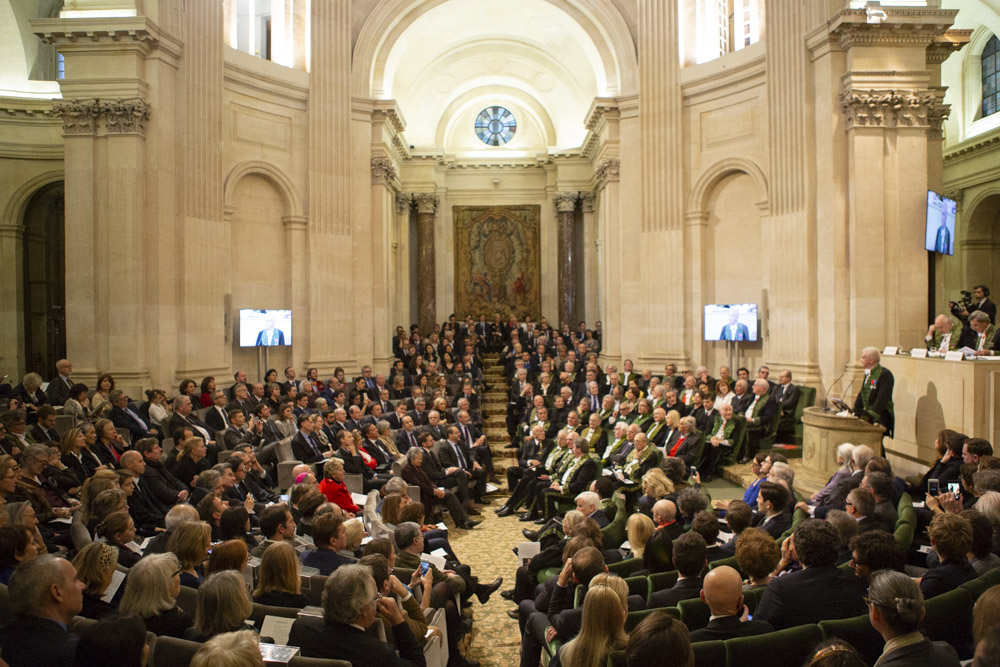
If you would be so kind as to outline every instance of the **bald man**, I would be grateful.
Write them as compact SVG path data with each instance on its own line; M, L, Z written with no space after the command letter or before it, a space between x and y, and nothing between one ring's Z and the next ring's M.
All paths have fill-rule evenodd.
M728 638L765 634L774 630L769 622L756 620L747 620L748 611L744 603L742 584L742 578L736 570L726 565L710 570L705 577L700 597L709 607L712 619L706 627L690 632L690 642L730 639Z
M971 329L964 328L960 323L949 316L944 314L938 314L924 339L928 350L943 354L948 351L956 350L973 342L971 338Z
M652 509L653 520L656 530L648 541L644 553L644 568L654 572L663 572L672 570L672 558L673 542L684 532L681 523L676 520L677 509L673 500L661 499L655 503Z

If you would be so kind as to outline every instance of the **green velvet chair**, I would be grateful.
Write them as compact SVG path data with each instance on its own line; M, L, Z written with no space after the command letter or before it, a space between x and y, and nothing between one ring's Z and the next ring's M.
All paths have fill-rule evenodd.
M653 613L658 611L667 613L680 621L680 612L677 607L665 607L667 608L650 609L628 612L626 619L625 628L626 633L630 632L645 618Z
M761 635L729 639L725 641L729 667L760 667L764 665L791 666L803 664L823 637L817 624L799 626Z
M709 622L711 614L708 605L699 598L693 598L678 602L678 607L681 613L681 619L690 630L695 630L703 628L707 626Z
M872 665L877 661L883 650L885 642L882 637L871 625L868 614L850 618L821 621L819 627L823 635L824 639L837 638L841 639L855 648L868 665Z
M696 667L727 667L727 652L725 642L720 640L712 641L698 642L691 644L694 654Z
M642 569L642 559L634 557L610 564L607 566L610 573L616 574L620 577L624 578L628 577L638 570Z
M802 445L804 428L802 421L804 410L815 405L817 390L812 387L800 386L800 396L794 414L794 430L791 444Z
M970 658L972 654L972 616L975 599L973 593L968 589L960 587L925 601L925 614L922 626L924 632L932 641L946 641L955 647L962 659Z

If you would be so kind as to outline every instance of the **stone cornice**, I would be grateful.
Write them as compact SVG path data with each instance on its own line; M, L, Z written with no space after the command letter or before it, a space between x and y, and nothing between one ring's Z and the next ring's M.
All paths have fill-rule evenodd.
M976 154L988 150L995 150L1000 147L1000 132L994 132L994 133L981 136L958 144L951 148L947 149L943 157L944 161L956 161Z
M924 8L901 8L884 6L885 20L879 23L868 23L868 17L865 9L843 9L828 21L829 33L836 37L841 48L846 49L854 47L879 46L906 46L921 45L928 46L947 31L953 23L958 10L948 10Z
M105 47L112 45L134 47L146 54L157 47L174 57L179 57L183 51L181 43L148 18L140 17L118 17L57 19L34 19L30 23L43 43L55 45L60 51L77 50L89 50L95 47Z
M590 108L585 116L585 126L588 131L595 131L599 126L601 121L609 114L618 111L618 104L616 98L606 98L596 97L592 103Z

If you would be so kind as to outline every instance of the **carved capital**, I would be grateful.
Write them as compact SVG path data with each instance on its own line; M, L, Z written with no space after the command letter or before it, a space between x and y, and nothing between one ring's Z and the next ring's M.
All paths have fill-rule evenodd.
M418 214L434 214L439 203L439 198L431 193L417 193L413 195L413 199L417 207Z
M605 158L598 166L595 173L598 189L602 189L608 182L618 182L620 179L620 160L616 158Z
M894 90L884 91L870 90L866 92L848 90L841 95L841 108L846 117L848 130L860 127L899 128L903 127L927 129L931 138L940 138L942 123L950 115L950 106L942 103L943 95L940 91L931 90L901 91Z
M390 184L396 179L397 173L395 167L390 159L382 157L373 157L371 160L372 184L379 184L386 185Z
M594 213L595 197L595 193L590 191L585 191L580 193L580 197L582 208L584 213Z
M572 213L575 209L578 196L577 192L558 192L554 197L554 204L557 212L562 213Z
M944 196L954 200L956 203L956 207L958 211L962 211L963 207L964 190L959 190L949 191L944 193Z
M151 108L151 104L139 98L125 100L121 99L110 101L100 101L101 111L105 121L105 127L108 134L135 134L144 135Z
M409 211L412 203L411 197L412 196L400 193L395 194L395 203L397 214L401 215Z
M63 130L65 135L94 135L96 128L96 122L100 112L100 105L97 99L64 99L53 102L53 111L61 116L63 123Z

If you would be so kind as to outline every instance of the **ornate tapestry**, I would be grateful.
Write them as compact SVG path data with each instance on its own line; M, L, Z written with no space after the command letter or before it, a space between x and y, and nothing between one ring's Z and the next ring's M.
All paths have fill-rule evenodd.
M540 313L540 281L541 277L539 245L540 225L540 206L536 205L519 206L455 206L453 210L455 223L455 311L460 320L470 313L477 321L479 313L486 313L491 322L494 314L499 313L505 322L512 314L520 319L527 315L537 319Z

